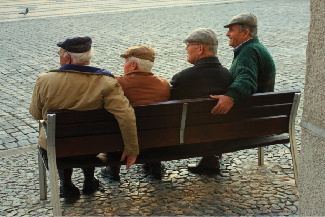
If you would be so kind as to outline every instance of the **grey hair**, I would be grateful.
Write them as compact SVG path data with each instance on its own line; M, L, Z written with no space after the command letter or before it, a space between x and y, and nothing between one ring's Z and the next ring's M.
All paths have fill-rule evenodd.
M217 55L218 45L207 45L208 50L216 55L216 53Z
M257 26L249 26L241 24L239 24L239 33L243 32L246 28L247 29L249 30L249 34L252 38L256 38L258 37L257 34Z
M131 56L130 58L129 56L129 63L136 62L138 66L138 67L140 70L144 70L151 71L152 67L154 66L154 62L152 62L149 60L142 59L135 57Z
M69 54L74 63L79 64L86 62L90 62L93 57L93 48L92 48L88 51L83 53L79 53L65 52L63 57L65 57Z

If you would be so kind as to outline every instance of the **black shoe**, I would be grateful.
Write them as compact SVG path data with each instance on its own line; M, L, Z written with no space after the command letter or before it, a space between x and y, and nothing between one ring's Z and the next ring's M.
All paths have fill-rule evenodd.
M119 174L120 170L120 166L117 167L113 166L108 166L106 167L101 169L102 174L106 176L110 179L114 181L120 181L120 177Z
M162 176L162 166L161 162L156 162L158 163L149 163L149 169L150 167L149 171L155 180L156 179L161 180Z
M68 185L60 185L60 195L59 193L60 198L76 198L80 196L80 192L78 188L73 184L72 183Z
M83 190L82 190L84 194L90 194L98 190L102 190L102 187L100 185L99 180L94 177L91 181L86 181L86 180L84 181Z
M141 168L145 170L145 171L149 171L150 170L150 166L149 163L145 163L141 165Z
M213 173L220 174L220 167L219 158L215 156L205 156L207 157L202 157L198 164L197 165L193 164L189 164L188 167L188 171L198 174L209 173Z

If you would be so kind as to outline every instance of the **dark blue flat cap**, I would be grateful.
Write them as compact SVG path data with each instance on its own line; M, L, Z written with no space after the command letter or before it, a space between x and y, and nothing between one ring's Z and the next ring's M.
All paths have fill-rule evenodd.
M92 39L88 36L73 36L75 37L70 37L63 40L58 43L57 44L58 47L60 47L69 52L76 53L81 53L89 51L91 49Z

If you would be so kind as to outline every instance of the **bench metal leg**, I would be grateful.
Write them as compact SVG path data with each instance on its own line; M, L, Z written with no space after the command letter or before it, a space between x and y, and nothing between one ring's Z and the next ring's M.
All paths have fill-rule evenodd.
M289 131L290 143L290 147L293 164L294 173L296 186L298 186L299 170L299 157L297 149L297 145L295 135L295 119L297 112L300 100L300 96L302 95L296 93L294 97L294 98L291 111L289 123Z
M56 116L54 115L48 114L47 117L48 118L47 123L47 143L48 163L49 169L50 185L52 194L53 214L55 216L62 216L62 214L60 204L59 192L58 175L56 161L55 137L55 128Z
M40 195L40 199L42 200L46 200L47 198L47 188L46 173L46 169L44 164L43 161L41 154L38 151L38 159L39 175L39 179Z
M258 166L260 166L264 165L264 147L258 147Z

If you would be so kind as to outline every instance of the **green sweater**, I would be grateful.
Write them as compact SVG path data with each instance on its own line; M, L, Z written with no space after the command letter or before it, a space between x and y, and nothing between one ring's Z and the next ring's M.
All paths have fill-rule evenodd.
M270 54L266 48L260 43L258 37L245 42L234 51L234 59L230 69L230 71L233 75L234 81L231 86L227 89L227 93L225 94L233 98L235 103L242 101L251 95L255 93L268 92L274 92L275 77L276 71L274 62Z

